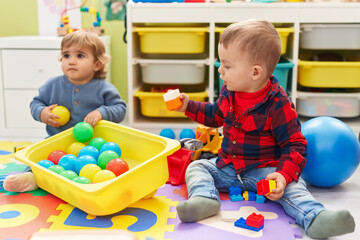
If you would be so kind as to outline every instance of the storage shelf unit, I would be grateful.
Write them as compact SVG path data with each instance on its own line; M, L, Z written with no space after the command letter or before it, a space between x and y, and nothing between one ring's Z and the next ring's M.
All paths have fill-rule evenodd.
M129 124L133 127L159 133L162 128L169 127L179 131L185 128L195 128L197 124L185 119L148 118L141 116L138 101L134 94L143 84L141 80L139 70L134 64L133 59L139 57L139 39L133 28L150 24L177 24L181 25L196 24L208 28L207 46L205 55L208 59L208 76L206 90L208 93L209 101L213 102L215 98L216 69L214 66L217 56L217 38L216 27L251 18L264 19L276 24L284 25L294 29L294 33L289 36L287 51L285 57L294 63L294 67L292 71L291 90L290 96L295 104L301 93L297 84L299 49L300 28L301 24L314 23L332 24L337 23L347 24L360 23L360 16L358 13L360 9L360 3L296 3L292 2L270 3L248 3L244 2L236 3L137 3L129 2L127 6L128 55L128 92L129 98L128 102ZM360 131L360 117L344 121L349 122L351 127L356 131Z

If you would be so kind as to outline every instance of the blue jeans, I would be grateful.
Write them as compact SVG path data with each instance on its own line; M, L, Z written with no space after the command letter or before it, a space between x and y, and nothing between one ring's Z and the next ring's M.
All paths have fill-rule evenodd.
M244 191L250 191L257 192L256 183L262 179L265 179L267 175L275 171L276 167L255 168L246 171L239 174L239 178L235 173L234 166L229 164L219 169L216 165L216 158L209 159L211 160L203 159L193 161L187 168L185 177L188 191L189 198L197 196L206 197L220 201L219 192L228 192L228 188L232 186L239 186ZM296 223L303 227L306 232L315 216L325 209L323 205L314 199L310 192L307 189L305 181L300 177L298 183L294 181L287 185L283 197L276 202L282 205L287 215L293 217L296 221Z

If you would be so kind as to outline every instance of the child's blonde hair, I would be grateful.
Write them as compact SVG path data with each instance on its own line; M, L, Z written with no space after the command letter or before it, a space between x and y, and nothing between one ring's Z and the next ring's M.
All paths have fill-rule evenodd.
M101 68L95 73L94 78L105 79L107 71L106 66L110 59L110 58L106 53L105 45L104 44L96 33L83 29L85 30L78 30L71 33L65 35L61 43L61 53L64 47L75 44L81 47L91 47L95 60L98 60L101 64ZM62 60L62 55L59 59Z
M281 56L281 43L279 35L273 24L264 20L260 20L250 19L250 20L234 23L228 26L221 35L219 42L221 44L226 48L231 44L236 44L235 46L240 52L240 54L245 54L252 63L262 65L264 68L269 78L274 70Z

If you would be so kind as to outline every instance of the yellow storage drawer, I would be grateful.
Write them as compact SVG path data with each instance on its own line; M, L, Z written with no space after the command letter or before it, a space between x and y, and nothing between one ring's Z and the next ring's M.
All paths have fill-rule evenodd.
M287 48L288 36L295 31L291 28L276 28L279 34L281 42L281 53L282 55L286 53ZM215 31L221 34L222 34L225 29L225 27L216 27Z
M305 61L299 60L298 65L298 83L303 86L307 87L326 88L360 88L360 62L345 62L313 61Z
M113 179L104 182L89 184L81 184L68 179L37 164L40 160L45 159L53 150L61 150L66 151L69 145L76 141L72 133L73 127L67 130L34 144L22 150L15 153L15 158L20 161L31 167L38 185L41 188L60 198L78 208L92 215L109 215L120 211L142 198L149 196L166 182L169 176L167 164L167 157L180 148L179 142L174 140L138 130L103 120L101 120L94 128L94 133L93 138L97 137L101 137L110 142L115 142L121 147L122 153L121 158L128 163L130 170Z
M160 92L148 92L141 90L138 91L133 94L140 99L140 102L141 114L148 117L171 117L182 118L186 117L184 113L175 111L169 111L166 106L163 96L164 93ZM189 97L191 99L197 101L205 101L205 100L208 96L209 95L205 92L196 92L192 93L186 93Z
M206 32L208 32L208 27L136 27L132 30L138 33L140 40L140 50L142 53L153 54L194 54L203 53L205 50L205 42Z

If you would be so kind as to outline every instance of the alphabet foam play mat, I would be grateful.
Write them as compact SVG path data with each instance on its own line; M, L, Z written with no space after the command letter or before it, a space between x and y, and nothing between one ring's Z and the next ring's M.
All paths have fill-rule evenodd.
M217 215L196 223L181 223L177 216L175 207L180 202L187 199L186 185L173 186L167 183L158 189L154 197L137 201L126 208L113 214L104 216L96 216L90 215L41 189L24 193L16 193L0 191L0 240L19 239L28 239L33 234L39 232L48 232L60 230L118 229L130 231L140 239L171 239L176 240L193 239L216 240L221 239L234 240L242 239L246 240L285 239L302 239L301 230L294 224L294 220L285 214L281 206L273 202L257 203L253 201L242 201L234 202L229 199L227 194L221 194L221 212ZM0 176L11 174L24 171L27 166L13 160L13 147L21 145L29 145L29 142L0 142ZM258 232L234 226L234 222L241 217L245 218L252 213L262 214L264 218L264 228Z

